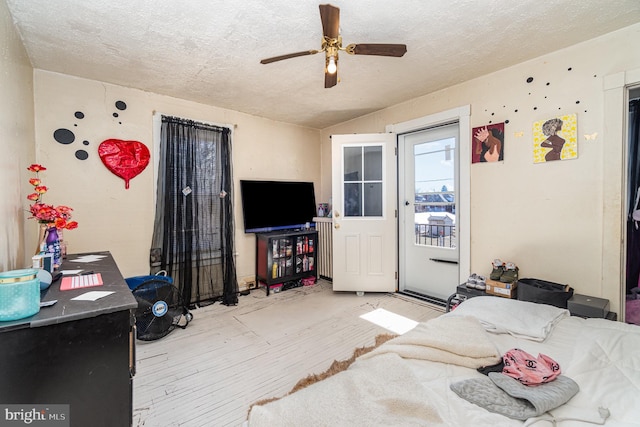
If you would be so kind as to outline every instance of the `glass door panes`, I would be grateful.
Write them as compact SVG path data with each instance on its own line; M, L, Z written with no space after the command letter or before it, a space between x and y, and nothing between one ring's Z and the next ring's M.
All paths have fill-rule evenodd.
M455 138L447 138L414 145L415 195L415 216L416 244L423 245L455 248L457 244L455 236L456 217L455 170Z
M344 217L381 217L383 213L383 189L382 164L383 154L381 145L365 145L343 147L344 193Z

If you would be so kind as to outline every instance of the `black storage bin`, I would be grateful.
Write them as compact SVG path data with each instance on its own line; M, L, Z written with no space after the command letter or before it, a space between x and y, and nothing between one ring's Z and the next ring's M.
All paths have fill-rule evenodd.
M517 281L517 300L546 304L566 309L568 304L568 300L573 296L573 290L570 286L534 278L524 278Z

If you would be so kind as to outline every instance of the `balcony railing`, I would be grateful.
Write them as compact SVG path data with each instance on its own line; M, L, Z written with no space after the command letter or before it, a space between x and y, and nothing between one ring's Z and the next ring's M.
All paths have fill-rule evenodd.
M455 248L457 244L455 225L422 224L415 224L415 243L419 245L426 245L431 246Z

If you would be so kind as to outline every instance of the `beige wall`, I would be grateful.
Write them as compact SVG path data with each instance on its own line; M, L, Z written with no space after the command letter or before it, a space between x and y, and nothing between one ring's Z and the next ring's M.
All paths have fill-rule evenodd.
M234 125L232 141L235 195L237 270L239 279L252 278L255 270L255 236L244 234L238 180L249 178L264 178L314 181L318 187L320 175L318 131L264 119L232 111L99 82L44 71L35 70L36 138L37 160L49 169L41 176L50 188L45 200L49 203L68 205L74 209L74 219L80 223L78 229L64 232L71 253L111 250L125 277L148 273L148 260L155 208L154 204L155 186L154 173L156 157L152 157L151 164L138 176L130 181L130 189L125 189L124 181L106 169L97 154L98 145L104 140L111 138L142 141L153 152L153 112L212 123ZM75 142L65 145L56 141L52 135L59 128L71 130L75 136ZM85 160L75 158L76 150L86 150L90 156ZM127 108L121 111L115 108L116 101L125 101ZM74 115L79 110L85 117L77 120Z
M234 183L245 178L295 179L315 181L318 202L330 200L331 163L330 134L384 132L384 127L470 103L472 127L509 120L505 127L505 162L471 165L471 270L487 274L493 257L518 263L522 275L570 283L578 292L611 299L613 311L619 311L619 277L611 277L607 254L620 249L606 237L623 227L610 212L625 204L620 194L605 192L603 183L622 181L621 159L612 158L606 147L621 147L621 137L608 138L603 86L606 76L640 68L640 53L635 42L640 38L640 24L604 36L498 72L436 92L319 132L219 108L107 84L38 70L34 73L12 24L5 3L0 1L2 61L0 65L0 147L3 153L0 162L0 269L21 268L28 264L37 229L33 220L26 220L27 166L36 160L50 169L42 176L50 189L45 201L72 206L81 227L65 234L71 253L111 249L125 276L143 274L148 270L148 255L154 211L154 162L124 190L124 182L109 172L97 156L97 145L106 138L137 140L153 147L152 114L156 112L220 124L233 124ZM532 122L574 111L578 115L579 159L545 164L532 164ZM254 273L254 237L243 233L239 194L235 192L238 277L250 279ZM60 128L72 129L77 139L66 146L53 140L53 132ZM90 153L86 161L76 159L74 153L81 148ZM125 111L116 111L114 103L120 99L128 104ZM586 140L582 135L598 133L596 140ZM76 110L85 113L82 120L74 118Z
M603 219L604 200L612 198L620 206L621 194L603 196L605 150L612 145L621 146L623 140L608 138L604 128L604 84L605 76L640 67L640 51L636 43L640 38L640 24L592 40L410 101L321 131L322 183L321 198L327 201L330 196L331 176L330 134L385 132L385 125L402 122L464 105L471 105L471 127L509 120L505 127L505 161L493 164L475 164L471 166L471 271L488 275L493 258L514 262L521 268L521 277L534 277L571 284L579 293L608 298L615 312L619 310L620 282L618 277L603 277L603 252L611 248L603 247L603 235L619 229L622 223L605 223ZM532 147L532 123L567 113L576 113L578 118L579 153L577 159L543 164L533 164ZM609 172L616 175L608 179L622 180L621 169ZM583 135L599 134L595 140L586 140ZM527 84L528 76L535 79ZM621 102L620 111L626 108Z
M27 238L25 243L25 220L24 209L29 205L25 197L31 187L28 183L29 174L26 169L35 159L33 96L33 71L28 58L14 26L5 2L0 0L0 50L2 56L0 60L0 121L0 185L0 271L12 270L25 267L25 258L32 255L37 246L37 236L35 228L26 233Z

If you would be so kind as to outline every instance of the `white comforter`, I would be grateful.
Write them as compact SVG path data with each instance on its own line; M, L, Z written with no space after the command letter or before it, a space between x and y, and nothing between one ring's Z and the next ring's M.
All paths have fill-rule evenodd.
M371 426L375 425L414 426L523 426L522 422L489 412L458 397L449 387L451 383L481 375L475 369L411 356L402 358L403 349L387 352L385 346L398 345L392 340L379 348L374 355L359 359L348 370L277 401L252 408L248 421L249 427L272 426ZM601 421L599 407L607 408L610 414L605 426L640 426L640 327L601 319L583 319L562 315L556 318L543 341L519 338L509 334L486 333L487 338L501 354L512 348L520 348L532 354L544 353L558 361L564 374L578 383L580 390L568 403L552 411L548 417L581 419L581 422L568 420L557 422L559 427L588 426L584 421ZM553 425L547 421L534 422L535 427ZM437 319L441 323L456 316L445 315ZM537 419L530 419L523 425L530 425Z

